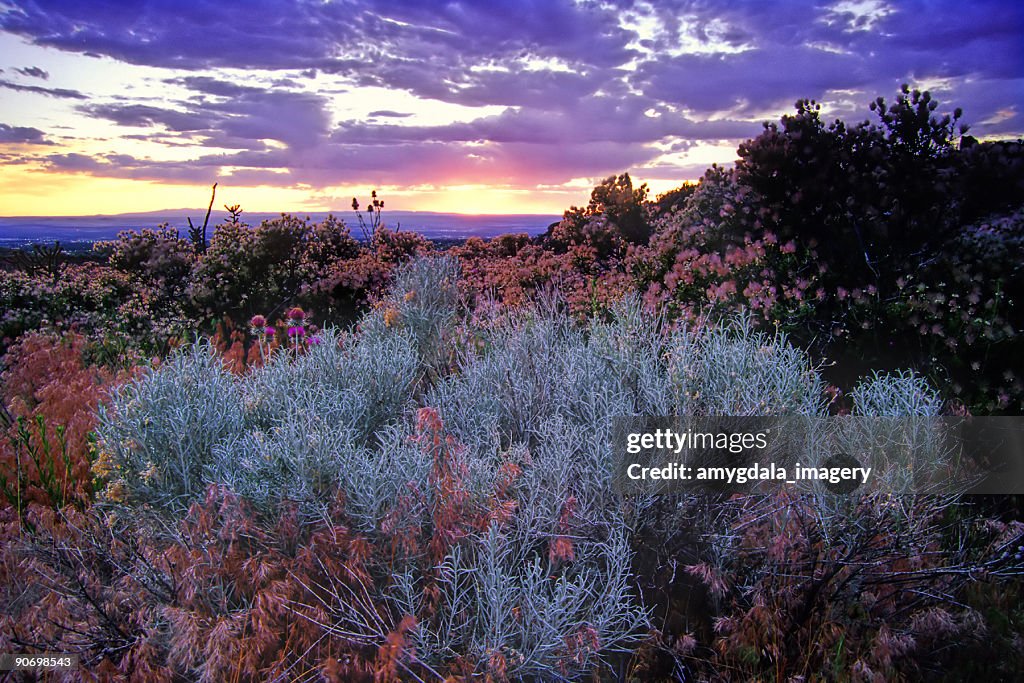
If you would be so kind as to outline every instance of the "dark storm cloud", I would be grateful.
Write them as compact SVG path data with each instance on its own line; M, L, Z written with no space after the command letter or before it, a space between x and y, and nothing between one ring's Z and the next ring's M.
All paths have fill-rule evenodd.
M60 88L48 88L40 86L18 84L5 80L0 80L0 87L14 91L38 94L59 98L78 99L88 99L86 95L76 90Z

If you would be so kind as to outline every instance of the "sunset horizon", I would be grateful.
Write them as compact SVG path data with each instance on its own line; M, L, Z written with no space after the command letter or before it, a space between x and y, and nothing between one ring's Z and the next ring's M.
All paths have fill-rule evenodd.
M0 597L0 668L21 680L283 681L312 682L1024 681L1024 4L1018 0L735 0L102 0L0 0Z
M1022 11L1013 3L996 1L955 7L961 19L953 25L943 19L955 6L862 0L831 2L809 9L799 5L712 7L698 3L525 3L500 10L460 4L350 2L244 5L213 3L114 5L36 2L0 3L0 198L0 216L116 215L206 205L211 183L219 182L217 201L257 212L329 211L378 190L390 209L479 215L554 214L587 202L592 187L609 175L629 172L636 186L646 182L652 197L699 178L708 166L734 163L737 145L792 110L797 98L821 102L823 119L855 122L873 118L867 107L879 95L891 101L903 83L931 91L944 113L960 106L975 138L996 139L1024 136L1021 54L1017 41Z

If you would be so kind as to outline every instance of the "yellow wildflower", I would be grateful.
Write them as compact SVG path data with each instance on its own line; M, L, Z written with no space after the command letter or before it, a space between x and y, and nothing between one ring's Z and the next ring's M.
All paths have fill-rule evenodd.
M110 501L116 503L125 502L128 497L128 492L123 480L119 479L109 484L105 490L105 497Z
M116 465L112 456L107 450L101 450L96 460L92 466L92 473L98 478L104 478L110 475L114 470Z

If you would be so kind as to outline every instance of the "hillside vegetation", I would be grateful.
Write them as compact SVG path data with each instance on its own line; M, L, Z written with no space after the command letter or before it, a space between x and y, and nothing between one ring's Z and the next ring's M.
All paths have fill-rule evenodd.
M618 495L613 481L612 419L623 416L792 415L914 416L1020 414L1024 404L1020 371L1024 228L1024 153L1021 142L978 142L966 136L959 111L940 117L930 95L905 88L891 105L877 99L874 123L823 122L817 104L807 101L739 149L740 162L653 200L625 174L610 177L539 238L511 235L439 249L416 234L388 229L375 196L360 240L341 221L286 216L249 227L237 206L208 239L160 228L130 232L98 248L98 261L71 263L40 249L0 272L3 348L2 518L0 652L75 652L96 679L197 680L908 680L1019 676L1024 532L1019 498L829 493Z

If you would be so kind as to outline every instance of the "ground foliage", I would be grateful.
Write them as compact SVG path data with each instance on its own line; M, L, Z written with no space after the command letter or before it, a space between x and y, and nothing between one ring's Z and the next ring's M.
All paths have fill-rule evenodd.
M358 240L334 217L316 224L292 215L248 227L238 206L202 248L165 227L124 234L89 261L64 262L56 248L10 264L0 274L3 344L2 517L0 651L77 652L98 680L511 680L599 678L613 680L886 680L1018 675L1024 534L1018 501L926 496L771 496L619 498L612 493L608 420L615 415L734 414L1012 414L1021 412L1020 348L1024 175L1020 142L980 143L965 135L959 110L943 115L929 94L904 88L893 103L874 101L875 122L828 124L810 101L739 148L740 162L652 201L626 174L610 177L544 235L471 239L442 253L418 235L385 227L378 198Z

